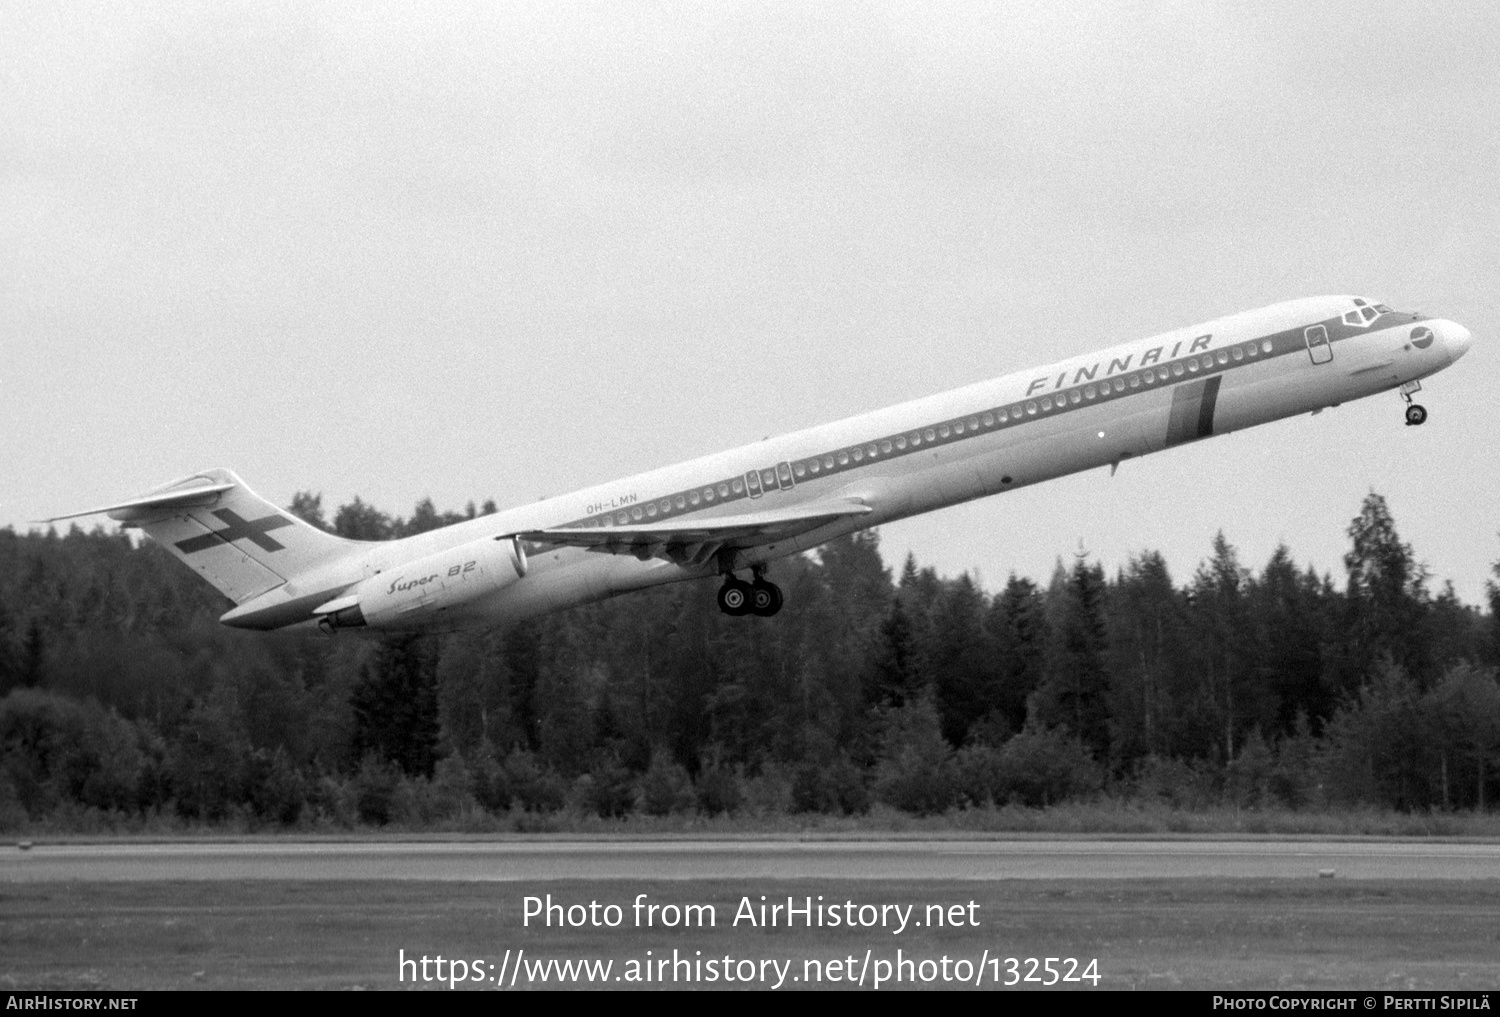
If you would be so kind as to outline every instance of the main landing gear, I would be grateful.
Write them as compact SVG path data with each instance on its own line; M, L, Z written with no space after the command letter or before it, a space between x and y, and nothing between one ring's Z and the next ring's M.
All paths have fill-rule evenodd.
M1413 402L1412 397L1413 393L1420 390L1420 382L1411 382L1401 388L1402 397L1408 405L1405 411L1405 421L1408 426L1419 426L1426 421L1428 414L1426 409L1422 406Z
M746 583L735 578L732 573L726 574L724 583L717 595L718 605L723 613L733 616L749 614L765 617L776 615L785 601L779 586L765 579L761 566L752 570L755 578L753 583Z

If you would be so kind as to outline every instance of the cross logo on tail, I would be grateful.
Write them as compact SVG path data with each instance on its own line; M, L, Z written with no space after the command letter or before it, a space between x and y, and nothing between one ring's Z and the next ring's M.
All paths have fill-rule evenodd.
M283 550L285 546L267 535L268 531L294 524L291 519L278 514L271 514L255 520L245 520L231 509L215 510L212 514L227 524L226 528L177 542L174 546L184 554L190 554L240 539L248 539L261 549L270 552Z

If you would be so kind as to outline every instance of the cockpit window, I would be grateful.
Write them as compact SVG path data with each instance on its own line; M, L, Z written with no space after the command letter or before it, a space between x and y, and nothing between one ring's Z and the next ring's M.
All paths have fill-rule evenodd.
M1389 312L1389 308L1381 304L1372 305L1363 298L1353 297L1352 302L1356 309L1343 313L1342 320L1345 324L1358 327L1362 327L1375 320L1379 314Z

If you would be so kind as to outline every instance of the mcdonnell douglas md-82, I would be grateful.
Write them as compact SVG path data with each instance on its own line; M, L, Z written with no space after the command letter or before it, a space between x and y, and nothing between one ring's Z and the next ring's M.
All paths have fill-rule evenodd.
M349 629L432 631L500 624L654 585L720 574L719 606L727 614L773 615L782 607L782 592L764 576L767 563L861 529L1190 442L1393 389L1404 398L1406 424L1422 424L1427 412L1411 400L1425 378L1455 362L1472 344L1463 326L1350 296L1327 296L1281 303L890 407L387 543L354 541L325 533L258 497L227 469L206 470L130 500L48 521L102 513L160 542L235 603L220 619L225 625L261 630L314 625L327 632Z

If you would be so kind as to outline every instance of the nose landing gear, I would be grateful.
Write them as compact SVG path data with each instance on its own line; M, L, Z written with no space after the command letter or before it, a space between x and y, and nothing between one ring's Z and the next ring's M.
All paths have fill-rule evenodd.
M1405 421L1408 426L1417 426L1423 424L1427 418L1427 412L1424 407L1413 402L1412 395L1421 389L1421 381L1413 381L1401 386L1400 393L1407 405L1405 412Z
M765 579L763 567L756 567L752 570L755 578L753 583L746 583L735 578L732 573L726 574L725 581L717 595L718 606L725 615L735 616L753 614L763 617L769 617L778 614L785 600L779 586Z

